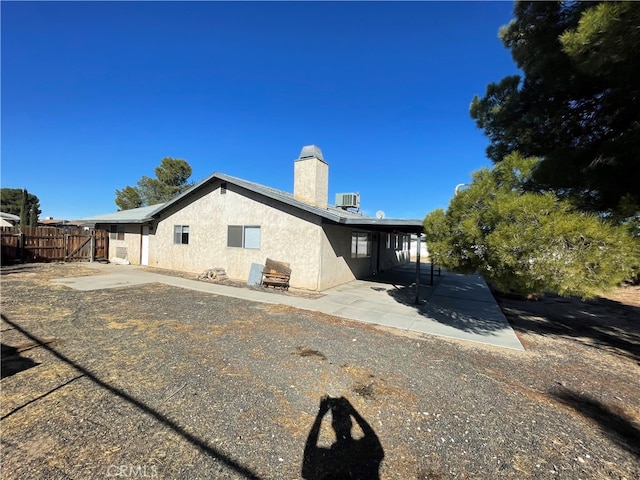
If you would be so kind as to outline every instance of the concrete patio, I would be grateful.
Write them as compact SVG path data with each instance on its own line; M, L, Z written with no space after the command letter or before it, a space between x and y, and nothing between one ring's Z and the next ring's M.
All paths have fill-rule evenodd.
M415 302L416 264L411 263L398 267L365 280L355 280L322 292L322 297L314 299L291 295L281 295L265 289L241 288L150 272L139 266L92 263L87 265L102 271L101 275L57 279L53 281L78 290L88 291L109 288L119 288L150 283L158 283L258 302L287 305L297 308L316 311L358 321L411 331L519 350L523 348L506 318L495 301L485 281L478 275L464 275L443 271L441 275L434 275L434 283L430 285L430 265L426 263L421 264L419 303Z

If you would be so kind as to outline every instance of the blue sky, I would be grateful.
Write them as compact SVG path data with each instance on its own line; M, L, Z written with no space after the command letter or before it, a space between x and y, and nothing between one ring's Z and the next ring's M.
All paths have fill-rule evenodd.
M318 144L329 166L329 201L333 204L335 193L360 192L362 212L371 216L382 209L388 218L421 218L434 209L447 206L456 185L469 181L471 172L490 164L484 153L488 142L467 113L474 94L484 95L487 84L517 71L509 52L497 38L498 29L512 18L513 2L228 2L1 2L1 10L1 123L1 187L25 188L40 198L42 215L70 220L116 211L115 190L134 184L144 175L151 176L163 157L183 158L192 166L194 182L218 171L289 192L293 191L293 162L304 145Z

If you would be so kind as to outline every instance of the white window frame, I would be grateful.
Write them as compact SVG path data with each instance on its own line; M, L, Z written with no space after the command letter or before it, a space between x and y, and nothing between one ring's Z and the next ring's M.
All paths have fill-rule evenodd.
M189 225L174 225L173 234L173 243L179 245L189 245L189 237L190 233L189 229Z

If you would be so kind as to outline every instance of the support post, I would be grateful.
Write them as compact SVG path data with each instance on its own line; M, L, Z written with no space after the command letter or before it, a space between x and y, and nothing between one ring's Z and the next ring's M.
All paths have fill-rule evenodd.
M433 286L434 270L433 264L433 260L431 260L430 265L430 286Z
M420 268L421 238L421 234L419 233L416 235L417 239L416 245L417 243L416 266L416 284L415 305L420 303L419 293L420 295Z

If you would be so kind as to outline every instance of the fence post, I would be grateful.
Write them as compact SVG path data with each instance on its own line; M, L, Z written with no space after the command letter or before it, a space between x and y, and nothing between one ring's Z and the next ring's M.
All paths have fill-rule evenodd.
M96 245L95 230L91 229L90 232L91 239L90 244L90 262L94 262L95 258L95 251Z
M24 246L24 233L20 232L18 239L18 250L20 262L23 263L25 255L24 256L25 251Z

